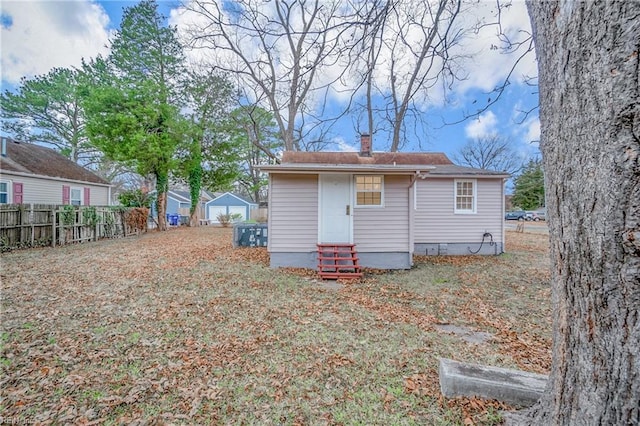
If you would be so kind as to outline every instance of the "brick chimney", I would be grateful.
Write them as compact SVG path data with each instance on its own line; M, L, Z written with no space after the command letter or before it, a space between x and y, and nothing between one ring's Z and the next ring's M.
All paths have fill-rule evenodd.
M372 153L371 135L367 134L361 134L361 143L360 156L370 157Z

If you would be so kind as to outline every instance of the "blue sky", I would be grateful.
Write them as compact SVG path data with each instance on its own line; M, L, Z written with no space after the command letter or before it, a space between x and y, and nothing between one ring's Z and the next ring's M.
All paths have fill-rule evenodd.
M71 67L80 65L81 59L108 53L108 40L113 31L119 27L123 8L133 5L138 1L102 0L70 0L66 1L48 0L3 0L0 4L2 89L13 90L22 78L46 73L54 67ZM522 75L535 73L533 58L529 62L528 68L514 75L513 81L499 102L477 118L470 119L455 125L444 125L444 123L457 121L464 115L463 111L487 101L488 96L482 80L489 80L496 71L492 67L509 66L507 61L503 64L492 64L480 57L469 71L471 78L455 90L455 107L449 104L445 107L435 105L425 109L424 118L430 125L426 132L412 137L412 142L405 147L406 151L441 151L453 156L468 139L493 133L497 133L510 140L514 147L523 157L537 155L537 140L539 136L539 123L536 111L525 117L517 111L529 110L537 104L535 89L523 83ZM345 119L335 127L333 136L344 149L356 148L358 139L352 119ZM528 26L526 9L522 2L514 1L514 5L508 10L515 25ZM162 13L169 17L179 5L179 0L160 0L159 5ZM374 150L386 150L389 141L374 137ZM174 13L171 23L180 24Z

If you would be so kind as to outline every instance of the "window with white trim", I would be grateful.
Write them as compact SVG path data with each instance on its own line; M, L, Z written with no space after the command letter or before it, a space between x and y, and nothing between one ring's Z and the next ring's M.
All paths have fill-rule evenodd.
M80 206L83 204L83 189L81 188L71 188L70 191L70 203L71 205Z
M0 204L8 204L10 200L9 183L5 181L0 181Z
M454 212L457 214L471 214L476 213L476 180L454 180L455 200Z
M365 206L369 207L374 206L382 206L384 197L384 179L382 175L361 175L355 176L356 188L356 206L362 207Z

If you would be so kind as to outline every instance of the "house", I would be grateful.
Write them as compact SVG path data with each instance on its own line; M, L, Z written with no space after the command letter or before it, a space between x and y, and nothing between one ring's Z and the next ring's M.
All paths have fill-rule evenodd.
M230 215L237 214L241 215L239 221L250 219L252 210L258 208L258 204L240 195L226 192L205 203L206 218L209 222L214 224L219 223L217 218L219 214L228 214Z
M173 215L178 215L188 217L190 216L191 198L191 193L187 190L170 189L167 194L167 213ZM197 216L200 218L204 217L204 204L215 197L216 195L204 190L201 190L200 195L200 209Z
M167 197L166 214L170 216L180 216L180 223L187 223L190 217L191 197L189 190L172 189L167 190ZM216 194L205 190L201 190L200 195L200 207L198 211L198 218L205 218L205 204L216 197ZM157 215L155 203L153 203L151 209L151 215L155 217ZM156 190L150 192L155 194Z
M28 204L33 203L42 204L101 205L110 205L111 195L111 186L109 182L75 163L56 151L42 146L28 143L22 143L2 136L1 141L0 170L0 203L15 204Z
M389 269L411 268L413 254L433 255L498 254L504 251L504 184L508 174L454 165L444 153L372 153L370 136L362 135L360 152L284 152L281 164L260 167L269 174L268 248L271 267L296 267L315 268L318 264L318 244L335 243L355 244L360 266Z

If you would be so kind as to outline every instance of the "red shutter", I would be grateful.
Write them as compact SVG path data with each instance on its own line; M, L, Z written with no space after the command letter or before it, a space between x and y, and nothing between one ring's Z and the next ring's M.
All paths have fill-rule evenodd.
M90 205L90 188L86 187L84 189L84 205Z
M23 183L14 182L13 185L13 203L16 204L22 204L23 202Z
M70 204L70 187L68 186L63 185L62 188L62 203L63 205L67 205Z

